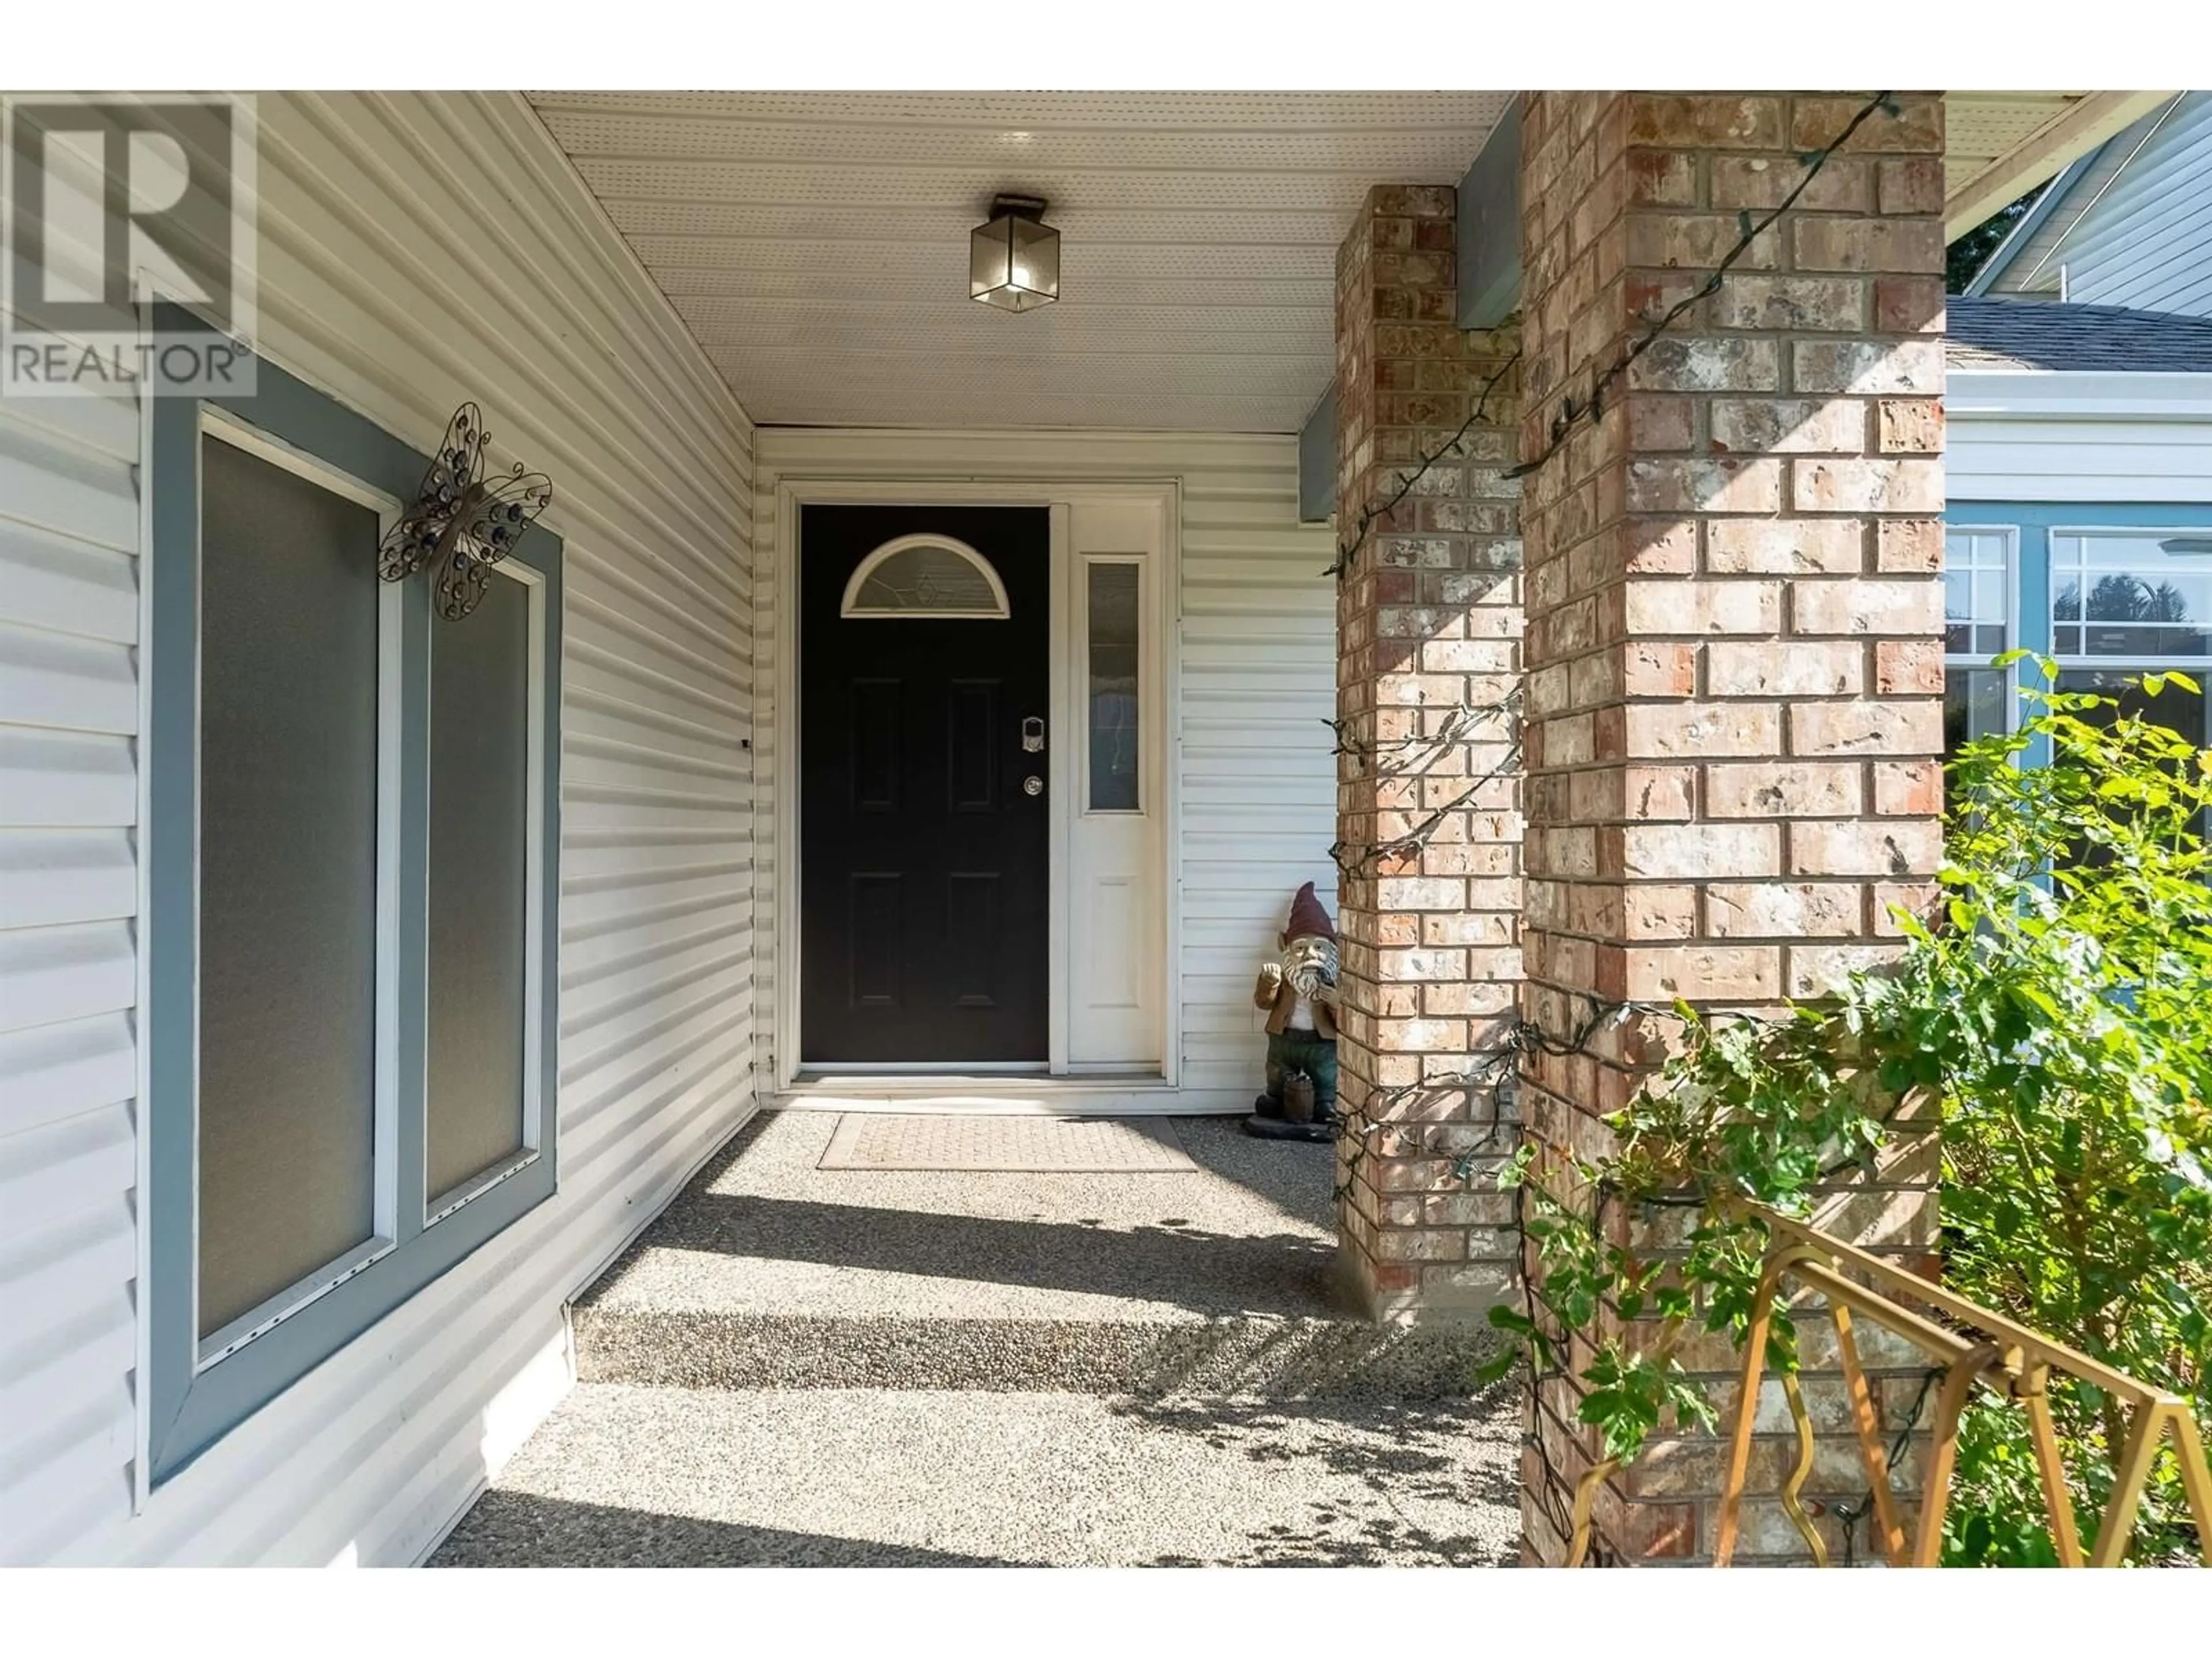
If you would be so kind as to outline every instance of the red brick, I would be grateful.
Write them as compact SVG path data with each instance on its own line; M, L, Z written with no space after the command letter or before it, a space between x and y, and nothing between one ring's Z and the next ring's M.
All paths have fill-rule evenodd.
M1891 821L1795 822L1790 824L1785 873L1794 876L1861 876L1899 879L1933 873L1941 855L1941 826L1935 821L1901 818Z
M1792 468L1792 505L1799 511L1869 513L1941 511L1944 501L1944 472L1941 461L1917 459L1823 459L1796 461Z
M1917 640L1913 641L1881 641L1875 643L1875 672L1873 690L1882 696L1942 694L1945 683L1944 650L1941 640Z
M1781 587L1778 582L1752 580L1630 580L1623 587L1625 627L1638 636L1702 634L1774 634L1780 629Z
M1624 712L1625 745L1629 757L1638 758L1702 758L1717 756L1767 756L1780 753L1781 721L1779 709L1774 705L1711 702L1632 704Z
M1942 333L1946 326L1946 291L1942 276L1884 276L1874 284L1874 327L1882 333Z
M1714 155L1709 163L1711 204L1715 208L1771 209L1780 204L1805 177L1806 168L1796 157L1730 155ZM1875 206L1875 167L1871 161L1838 157L1832 158L1796 197L1795 211L1839 211L1864 214Z
M1779 997L1782 983L1782 951L1771 945L1749 947L1717 944L1691 944L1673 946L1642 945L1627 950L1625 995L1637 1000L1669 1000L1681 996L1728 1000L1770 1001Z
M1862 887L1856 883L1714 883L1705 890L1705 919L1708 932L1719 938L1850 937L1860 933L1863 910Z
M1855 455L1864 450L1868 420L1864 404L1851 399L1765 398L1715 398L1710 410L1712 447L1717 450L1741 453L1820 453Z
M1720 818L1759 818L1851 816L1863 811L1861 767L1854 763L1761 762L1712 765L1706 768L1705 798L1710 815ZM1791 710L1792 721L1808 711L1802 707Z
M1938 637L1942 625L1942 593L1940 585L1929 580L1803 580L1791 584L1789 592L1791 629L1796 634Z
M1626 199L1629 205L1692 206L1697 202L1697 183L1694 160L1688 155L1675 152L1635 150L1626 155Z
M1791 754L1802 756L1936 754L1942 747L1942 704L1932 698L1887 698L1843 702L1816 702L1795 704L1787 711Z
M1914 338L1898 341L1799 341L1792 349L1792 385L1800 392L1839 392L1858 394L1913 393L1936 394L1942 389L1945 366L1940 340Z
M1878 404L1879 448L1885 453L1940 453L1944 447L1944 413L1940 398L1883 399Z
M1784 331L1856 332L1866 327L1866 285L1857 277L1742 275L1731 270L1713 302L1713 322L1719 328Z
M1922 896L1940 854L1933 744L1940 744L1942 438L1941 106L1927 94L1905 94L1903 118L1873 120L1708 297L1696 301L1556 457L1523 480L1530 885L1522 918L1522 1010L1548 1030L1572 1029L1595 998L1685 996L1710 1003L1765 1003L1881 958L1899 937L1876 896ZM1801 173L1796 150L1826 143L1863 102L1855 94L1774 94L1786 126L1825 130L1813 143L1767 143L1759 94L1534 94L1522 126L1527 387L1521 454L1545 448L1564 396L1583 396L1638 324L1689 297L1737 238L1736 212L1780 200ZM1525 1056L1522 1110L1538 1144L1591 1158L1614 1145L1599 1115L1622 1107L1666 1049L1667 1033L1631 1025L1599 1028L1581 1052ZM1600 1534L1619 1556L1711 1549L1710 1494L1662 1508L1629 1504L1609 1485L1595 1512ZM1539 1424L1584 1467L1593 1454L1565 1383ZM1859 1491L1848 1436L1820 1447L1841 1498ZM1823 1423L1842 1425L1832 1375L1807 1382ZM1759 1468L1780 1468L1785 1423L1771 1413ZM1788 1545L1771 1500L1755 1514L1760 1547ZM1536 1519L1526 1529L1539 1559L1555 1561L1564 1545ZM1433 1268L1437 1286L1495 1271L1487 1262ZM1635 1225L1656 1247L1674 1238L1662 1218ZM1717 1338L1703 1361L1726 1371L1736 1356Z
M1942 155L1932 155L1883 159L1879 164L1879 210L1885 215L1942 214L1945 207L1946 167Z
M1655 826L1627 825L1621 831L1625 872L1632 878L1718 878L1772 876L1779 872L1779 826L1771 823L1699 824Z
M1628 510L1638 512L1715 512L1757 513L1778 511L1782 504L1782 472L1779 462L1765 459L1739 460L1662 459L1633 460L1629 464L1626 489Z
M1855 696L1863 690L1863 647L1857 642L1796 641L1781 649L1770 641L1716 641L1706 647L1706 690L1713 697Z
M1717 520L1706 525L1706 569L1717 574L1856 574L1863 568L1863 526L1854 520Z
M1899 93L1889 97L1896 112L1880 108L1866 117L1843 147L1843 153L1893 152L1942 154L1945 144L1945 107L1940 94ZM1790 144L1797 149L1813 149L1833 144L1865 106L1864 94L1813 94L1800 93L1793 95L1790 112Z
M1667 148L1778 150L1784 147L1784 123L1782 101L1775 96L1707 95L1692 96L1639 93L1627 95L1627 142L1632 145Z
M1877 763L1873 768L1873 807L1877 815L1900 817L1937 814L1942 810L1944 796L1942 767L1934 760Z

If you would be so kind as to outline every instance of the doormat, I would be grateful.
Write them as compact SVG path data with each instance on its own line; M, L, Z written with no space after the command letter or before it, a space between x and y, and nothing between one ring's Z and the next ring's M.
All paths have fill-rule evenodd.
M1171 1124L1164 1119L1057 1118L1036 1115L901 1115L860 1113L842 1115L817 1168L829 1170L1064 1173L1194 1173L1198 1167L1180 1144Z

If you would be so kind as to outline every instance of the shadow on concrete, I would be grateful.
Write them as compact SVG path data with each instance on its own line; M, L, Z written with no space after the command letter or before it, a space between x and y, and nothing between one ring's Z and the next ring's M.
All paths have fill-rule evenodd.
M1308 1529L1273 1523L1248 1534L1249 1551L1237 1565L1301 1566L1492 1566L1512 1564L1518 1556L1517 1401L1514 1389L1500 1384L1472 1399L1435 1403L1303 1401L1292 1407L1266 1401L1129 1402L1126 1413L1162 1431L1190 1434L1214 1449L1240 1451L1256 1462L1316 1465L1364 1487L1389 1513L1358 1512L1342 1500L1315 1500ZM1282 1432L1295 1418L1320 1430L1293 1443ZM1203 1565L1193 1558L1171 1555L1155 1559L1158 1565ZM1492 1443L1495 1455L1469 1457L1468 1443ZM1466 1524L1441 1526L1432 1518L1441 1511Z
M486 1491L426 1565L434 1567L683 1567L807 1566L847 1567L1009 1566L1019 1562L874 1540L803 1533L493 1489Z
M1018 1219L695 1190L668 1211L640 1243L643 1248L703 1251L977 1282L1019 1285L1171 1304L1209 1313L1326 1314L1325 1281L1333 1247L1297 1233L1231 1237L1188 1227L1144 1225L1127 1230L1073 1222ZM602 1285L619 1281L620 1267Z

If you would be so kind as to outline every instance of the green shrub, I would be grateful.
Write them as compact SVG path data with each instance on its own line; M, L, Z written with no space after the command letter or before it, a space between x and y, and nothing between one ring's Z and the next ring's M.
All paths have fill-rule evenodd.
M2020 731L1971 743L1950 766L1946 856L1935 914L1900 919L1905 948L1893 967L1855 976L1836 998L1766 1020L1703 1020L1684 1007L1685 1042L1659 1077L1613 1119L1619 1152L1603 1163L1542 1166L1527 1148L1505 1180L1523 1190L1523 1220L1544 1263L1542 1295L1525 1312L1498 1315L1546 1367L1564 1364L1570 1332L1589 1340L1582 1416L1601 1426L1609 1455L1632 1458L1667 1413L1711 1422L1711 1407L1672 1353L1687 1330L1744 1331L1764 1238L1755 1224L1729 1219L1727 1200L1748 1197L1802 1214L1818 1189L1889 1142L1893 1113L1931 1101L1941 1112L1945 1280L1954 1290L2147 1381L2195 1396L2201 1424L2212 1424L2212 872L2202 830L2212 800L2212 754L2101 695L2039 690ZM1995 1405L1975 1407L1965 1425L1946 1549L1952 1561L2026 1564L2054 1559L2017 1413ZM2087 1543L2118 1444L2119 1407L2086 1387L2064 1386L2053 1395ZM1607 1204L1688 1207L1686 1256L1625 1243L1600 1218ZM2136 1557L2160 1557L2191 1538L2170 1457L2155 1474ZM1599 1309L1651 1323L1632 1341L1606 1334ZM1795 1334L1778 1318L1769 1358L1791 1364ZM2193 684L2168 674L2142 682L2149 695ZM2050 765L2021 763L2046 745Z

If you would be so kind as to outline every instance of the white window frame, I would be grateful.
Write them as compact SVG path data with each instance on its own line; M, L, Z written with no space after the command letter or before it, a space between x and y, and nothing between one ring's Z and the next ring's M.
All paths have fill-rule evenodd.
M1949 569L1949 538L1954 535L1990 536L2001 538L2004 612L2002 621L2004 652L2016 648L2021 639L2023 599L2021 586L2021 526L2015 524L1944 523L1946 571ZM1955 653L1947 646L1943 658L1946 671L1996 672L2002 675L2005 733L2017 731L2022 719L2017 664L1992 671L1990 656L1976 653ZM1970 626L1987 619L1969 618Z
M2198 653L2135 653L2117 657L2093 655L2085 652L2059 653L2055 639L2060 624L2055 616L2055 593L2046 592L2042 602L2051 613L2051 657L2064 670L2116 670L2125 672L2154 673L2167 670L2197 671L2193 678L2212 672L2212 650ZM2057 544L2063 538L2115 537L2142 540L2175 537L2212 538L2212 531L2202 526L2053 526L2046 533L2047 580L2055 584L2061 567L2056 553ZM2087 628L2085 593L2083 629L2085 645ZM2206 630L2212 633L2212 618L2206 618Z

